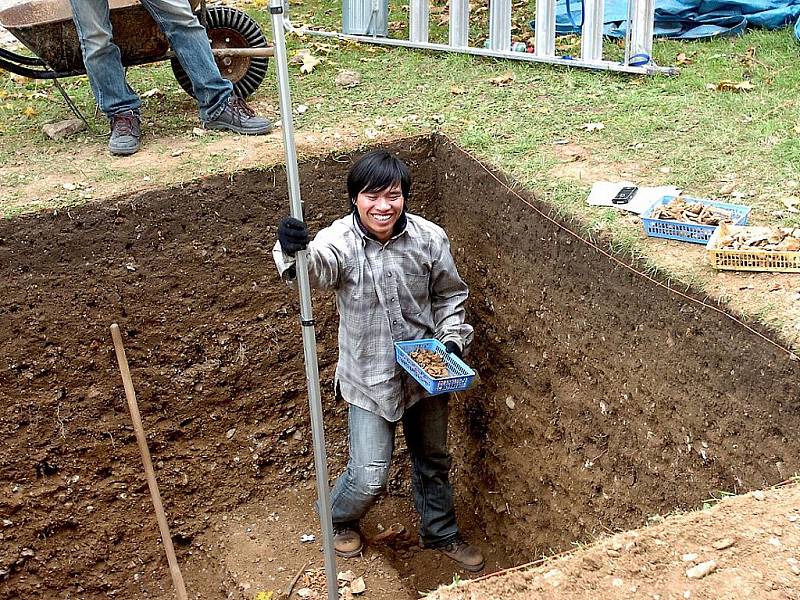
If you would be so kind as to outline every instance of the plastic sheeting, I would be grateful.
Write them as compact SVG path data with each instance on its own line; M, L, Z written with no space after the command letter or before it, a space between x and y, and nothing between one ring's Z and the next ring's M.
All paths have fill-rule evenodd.
M775 29L794 24L795 37L800 41L800 0L656 0L654 36L676 39L703 39L717 36L741 34L748 27ZM579 33L582 20L582 0L558 0L556 11L556 29L558 34ZM605 34L614 37L625 37L628 8L628 0L606 0L604 14Z

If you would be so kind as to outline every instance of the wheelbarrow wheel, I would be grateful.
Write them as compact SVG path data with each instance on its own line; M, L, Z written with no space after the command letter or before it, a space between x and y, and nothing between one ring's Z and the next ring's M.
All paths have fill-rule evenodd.
M258 48L268 46L267 42L258 24L244 12L233 8L222 6L215 6L208 9L206 19L208 35L212 48ZM247 98L257 89L264 79L267 71L267 57L220 56L215 59L222 75L233 83L235 93L242 98ZM172 58L171 64L174 75L181 87L190 95L194 97L191 81L177 58Z

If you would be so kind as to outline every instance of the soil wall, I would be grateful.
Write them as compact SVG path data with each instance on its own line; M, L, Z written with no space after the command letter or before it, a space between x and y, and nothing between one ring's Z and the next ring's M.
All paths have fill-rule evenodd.
M781 351L728 318L655 285L617 265L542 216L496 182L482 166L444 138L436 138L436 153L439 196L434 215L451 235L461 272L471 287L470 316L477 329L470 360L482 377L481 385L460 398L454 432L459 432L460 495L477 514L493 544L504 545L507 558L521 562L601 533L638 526L649 516L698 507L713 496L772 485L800 471L800 367ZM527 192L526 200L549 216L549 209Z

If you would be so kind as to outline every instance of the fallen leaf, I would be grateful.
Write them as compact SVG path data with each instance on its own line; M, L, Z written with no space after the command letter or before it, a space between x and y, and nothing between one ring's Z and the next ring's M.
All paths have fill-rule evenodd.
M149 90L144 92L145 93L140 94L141 98L147 98L155 96L163 96L163 92L158 88L153 88Z
M308 110L308 106L304 104L300 104L295 108L295 112L300 115L305 114Z
M318 64L320 64L321 60L314 56L309 52L303 56L303 62L300 68L301 73L310 74Z
M676 61L678 65L688 65L693 63L693 59L686 55L685 53L681 52L676 57Z
M35 108L31 106L27 106L24 110L24 114L27 118L31 118L37 115L38 114L36 109Z
M604 123L598 122L594 122L592 123L587 123L582 126L583 129L588 132L599 131L605 128Z
M505 400L505 402L509 409L514 409L515 407L515 402L513 398L514 397L508 396Z
M289 60L289 64L294 65L300 65L300 72L306 74L311 73L316 66L322 61L313 55L309 49L303 49L299 51Z
M745 80L738 82L727 80L723 80L714 85L709 83L706 87L713 90L720 91L735 91L733 92L749 91L756 87L750 82Z
M452 95L462 95L467 93L467 91L464 87L453 85L450 90ZM800 125L797 126L800 127Z
M340 581L344 581L349 582L353 581L356 577L355 573L351 570L346 571L337 573L337 579Z
M499 87L504 87L511 86L515 82L516 78L515 74L509 71L497 77L489 79L489 82Z

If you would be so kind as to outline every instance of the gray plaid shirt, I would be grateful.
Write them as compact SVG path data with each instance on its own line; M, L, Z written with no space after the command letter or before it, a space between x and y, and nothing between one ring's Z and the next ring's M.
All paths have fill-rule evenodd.
M405 410L427 394L425 390L405 373L395 360L393 342L435 337L443 342L454 341L464 350L473 338L473 328L465 322L464 304L468 296L468 288L457 272L446 234L441 227L416 215L407 214L407 227L384 244L365 235L351 214L338 220L319 232L309 245L308 260L311 286L334 291L340 320L338 333L339 357L336 372L336 380L346 401L395 423ZM284 254L277 242L272 253L279 272L285 280L293 279L294 258Z

